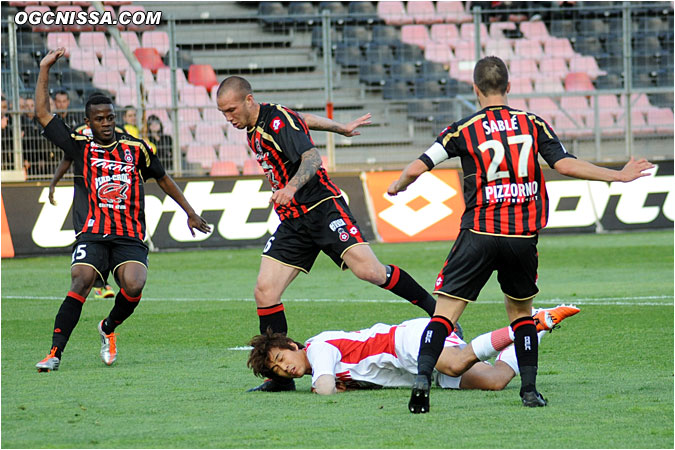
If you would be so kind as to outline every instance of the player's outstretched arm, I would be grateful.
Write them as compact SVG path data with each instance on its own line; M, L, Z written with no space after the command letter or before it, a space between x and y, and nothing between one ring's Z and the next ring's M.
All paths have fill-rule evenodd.
M421 175L429 170L426 164L417 158L409 164L402 172L398 180L394 181L387 190L388 195L394 196L401 192L406 190L408 186L414 182Z
M49 191L48 196L50 204L56 205L56 202L54 198L55 187L60 180L70 167L73 161L64 157L57 168L49 186Z
M345 124L320 116L309 113L302 113L301 115L310 129L320 131L328 131L348 137L360 135L360 132L356 129L362 126L371 124L371 113L366 114Z
M335 376L326 374L320 376L317 380L315 384L314 390L317 394L324 395L331 395L338 392L336 388Z
M170 176L165 174L163 177L157 180L158 184L162 190L177 202L186 213L188 216L188 220L187 224L193 237L195 237L194 229L196 229L203 233L209 233L211 228L204 219L195 212L183 194L182 190L181 190Z
M54 50L50 50L40 62L40 70L36 84L35 97L35 115L39 122L44 128L51 121L53 117L51 113L49 101L48 86L49 71L52 66L59 58L65 54L65 48L61 47Z
M601 167L586 161L572 158L564 158L554 163L554 169L564 175L576 178L611 182L612 181L629 182L641 177L650 175L647 171L655 166L645 159L635 160L632 157L625 166L620 170L615 170Z

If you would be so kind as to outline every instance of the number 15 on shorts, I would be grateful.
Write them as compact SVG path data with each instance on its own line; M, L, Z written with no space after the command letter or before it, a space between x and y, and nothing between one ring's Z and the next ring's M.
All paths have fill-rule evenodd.
M80 244L74 250L72 255L72 259L71 263L73 263L76 261L84 259L86 256L86 244Z

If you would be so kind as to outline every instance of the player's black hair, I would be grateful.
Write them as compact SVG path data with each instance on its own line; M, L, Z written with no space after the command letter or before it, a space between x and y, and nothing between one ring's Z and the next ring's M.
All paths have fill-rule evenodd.
M64 95L70 99L70 97L67 91L63 89L59 89L54 93L54 97L55 99L56 95Z
M483 95L495 95L493 94L503 95L506 93L507 85L509 81L508 75L508 71L504 62L499 58L495 56L488 56L479 60L474 68L473 77L474 83Z
M282 333L273 333L269 327L265 334L258 335L253 337L249 343L252 348L246 365L253 370L254 375L262 377L271 378L277 377L275 373L267 366L270 350L274 347L284 349L293 349L292 343L300 349L306 347L302 343L292 340Z
M249 82L245 79L241 77L237 76L230 76L223 80L219 86L217 93L217 97L227 90L233 89L238 91L242 93L242 98L245 98L247 95L252 94L252 88Z
M91 109L91 105L95 105L106 104L114 105L112 100L107 96L99 92L95 92L90 95L86 103L85 108L85 114L88 119L90 117Z

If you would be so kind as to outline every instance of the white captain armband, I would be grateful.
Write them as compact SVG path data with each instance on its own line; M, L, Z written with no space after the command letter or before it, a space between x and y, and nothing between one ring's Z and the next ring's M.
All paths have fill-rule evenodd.
M449 157L444 147L440 143L436 142L426 150L423 155L426 155L433 164L434 167L439 164L449 158Z

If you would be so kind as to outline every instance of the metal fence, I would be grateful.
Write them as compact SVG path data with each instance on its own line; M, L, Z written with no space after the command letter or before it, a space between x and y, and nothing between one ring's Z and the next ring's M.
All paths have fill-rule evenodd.
M215 86L226 76L237 74L250 80L257 101L282 103L301 112L325 114L328 103L336 119L344 122L371 111L374 123L352 139L315 132L312 137L331 168L339 170L375 170L400 167L426 149L440 130L478 108L470 86L474 61L485 55L498 55L508 63L511 80L510 104L539 114L553 126L570 152L594 161L620 161L636 155L656 159L673 157L673 11L671 2L577 2L576 6L562 7L556 2L528 2L525 9L490 8L491 2L379 2L245 2L133 3L147 11L162 10L161 24L154 26L139 25L122 29L95 26L56 31L14 24L11 17L30 8L13 2L14 6L2 5L2 88L3 96L2 161L3 181L11 173L29 180L50 179L62 153L45 140L31 113L38 64L47 49L64 46L69 53L50 73L50 90L57 110L73 128L83 123L85 101L92 92L105 92L115 100L119 125L150 142L171 174L186 176L252 174L260 173L246 146L245 133L230 126L215 105ZM104 6L116 15L127 6ZM388 6L401 3L399 11Z

